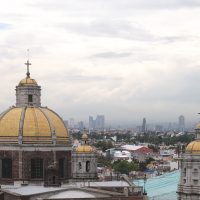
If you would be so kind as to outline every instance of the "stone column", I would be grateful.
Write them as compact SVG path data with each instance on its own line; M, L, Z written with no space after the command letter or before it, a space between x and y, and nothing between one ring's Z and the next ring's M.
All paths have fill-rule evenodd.
M0 159L0 178L2 178L2 159Z

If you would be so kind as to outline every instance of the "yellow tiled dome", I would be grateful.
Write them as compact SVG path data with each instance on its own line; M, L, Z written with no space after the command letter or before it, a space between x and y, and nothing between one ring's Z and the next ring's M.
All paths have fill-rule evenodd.
M82 138L81 136L82 140L87 140L88 138L88 137L87 133L83 133Z
M92 147L88 145L80 145L82 146L78 146L76 149L76 152L79 153L90 153L94 152L94 151L93 147Z
M51 110L47 108L39 107L13 107L0 115L0 143L18 143L18 141L21 137L22 144L49 144L53 143L53 139L55 137L56 143L60 143L64 144L69 142L69 135L67 130L62 119L56 113Z
M199 122L196 126L196 129L200 129L200 124Z
M27 77L23 79L19 82L19 86L26 86L24 85L33 86L37 86L38 85L36 81L34 81L36 80L29 77Z
M191 153L200 153L200 140L196 140L191 142L187 145L186 149L186 152Z

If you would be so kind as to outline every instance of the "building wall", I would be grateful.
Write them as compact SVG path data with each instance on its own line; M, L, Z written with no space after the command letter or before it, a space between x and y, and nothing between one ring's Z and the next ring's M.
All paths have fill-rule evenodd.
M200 163L200 155L196 154L193 154L188 153L184 154L183 158L180 163L181 173L179 186L178 184L178 192L177 190L179 200L195 200L200 199L200 167L199 169Z
M39 158L43 159L43 169L47 168L47 167L53 163L54 163L54 158L56 158L57 164L60 158L64 158L64 180L71 178L71 151L56 151L55 156L53 152L54 151L4 151L0 151L0 159L7 158L11 159L12 161L12 177L13 178L9 179L0 178L0 183L12 183L15 181L25 180L30 181L43 181L44 179L45 178L34 180L36 179L31 179L31 159L35 158ZM0 170L1 172L1 168L0 166Z
M84 178L89 179L96 179L97 177L97 165L96 154L92 153L75 153L74 151L72 158L72 176L73 178L84 179ZM86 168L86 162L89 161L90 163L90 169L87 173ZM80 165L81 163L81 168L80 168L79 164Z

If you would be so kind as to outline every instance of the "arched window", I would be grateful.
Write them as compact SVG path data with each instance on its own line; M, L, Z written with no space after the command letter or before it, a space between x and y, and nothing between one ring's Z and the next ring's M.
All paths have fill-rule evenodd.
M83 169L82 168L82 165L80 161L79 163L79 170Z
M89 172L90 170L90 161L86 161L86 172Z
M12 160L7 158L3 158L5 159L2 159L2 178L12 178Z
M33 159L31 159L31 178L43 178L43 159L37 158Z
M184 168L183 173L184 178L186 175L186 168Z
M64 158L60 158L62 159L59 159L59 177L64 178L64 167L65 169L64 164Z

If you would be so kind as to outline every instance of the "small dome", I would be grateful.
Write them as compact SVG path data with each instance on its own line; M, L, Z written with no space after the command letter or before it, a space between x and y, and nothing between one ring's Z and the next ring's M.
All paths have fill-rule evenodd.
M90 153L94 152L94 151L93 147L92 147L88 145L80 145L82 146L78 146L76 149L76 152L79 153Z
M25 85L32 86L37 86L38 85L36 81L34 81L36 80L29 77L27 77L23 79L19 82L19 86L27 86Z
M191 142L187 145L186 149L186 152L191 153L200 153L200 140L196 140Z
M82 140L87 140L88 138L88 137L87 133L83 133L82 138L81 136Z
M196 126L196 129L200 129L200 124L199 122Z

